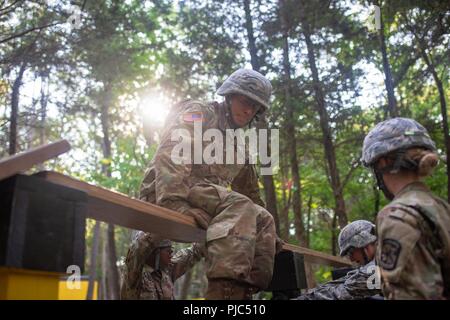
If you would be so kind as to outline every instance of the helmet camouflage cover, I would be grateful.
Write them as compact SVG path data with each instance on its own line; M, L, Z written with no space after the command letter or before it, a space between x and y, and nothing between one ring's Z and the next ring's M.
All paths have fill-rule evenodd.
M154 239L153 234L141 231L137 231L134 235L133 238L133 242L141 242L147 244L145 245L154 249L170 247L172 246L172 241L168 239L164 239L160 240L158 239Z
M368 133L364 140L362 155L362 161L365 166L372 166L379 158L397 150L404 149L408 149L414 147L422 147L434 151L436 150L436 146L425 128L415 120L407 118L394 118L379 123Z
M272 88L270 81L264 76L258 72L250 69L239 69L230 75L219 88L217 92L218 95L225 96L231 94L241 94L259 103L266 109L268 110Z
M356 220L343 228L340 233L338 241L340 250L340 255L345 256L350 248L362 248L373 242L377 239L375 235L375 225L369 221L363 220Z

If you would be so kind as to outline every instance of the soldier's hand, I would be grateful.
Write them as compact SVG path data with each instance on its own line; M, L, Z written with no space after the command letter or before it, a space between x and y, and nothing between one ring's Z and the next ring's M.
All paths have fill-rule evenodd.
M210 216L207 212L199 208L194 208L189 210L185 213L193 217L197 223L201 228L206 230L207 229L212 218Z

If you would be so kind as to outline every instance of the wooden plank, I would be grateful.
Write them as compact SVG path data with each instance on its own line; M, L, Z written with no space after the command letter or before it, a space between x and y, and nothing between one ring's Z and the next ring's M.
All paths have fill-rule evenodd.
M204 241L206 236L206 232L198 227L193 218L171 210L146 202L131 198L126 195L112 191L77 180L59 173L47 171L36 174L54 183L84 191L88 194L88 217L94 219L123 226L128 228L140 230L148 232L158 233L172 240L179 242L197 242Z
M15 155L0 160L0 180L2 180L9 177L31 168L35 165L41 163L45 161L53 158L70 150L70 143L66 140L61 140L50 144L37 147Z
M206 234L204 230L198 228L193 218L171 210L146 202L131 198L126 195L86 183L56 172L47 171L36 174L51 182L84 191L88 194L88 216L94 219L123 226L128 228L157 233L175 241L182 242L197 242L204 241ZM345 259L305 248L289 244L284 244L283 249L294 251L304 255L306 262L311 263L327 265L337 267L344 267L351 266L351 263Z
M326 265L336 267L348 267L353 265L349 260L339 257L317 251L311 249L293 245L291 244L285 244L282 249L289 250L303 254L305 258L305 262L310 262L308 263L315 264Z

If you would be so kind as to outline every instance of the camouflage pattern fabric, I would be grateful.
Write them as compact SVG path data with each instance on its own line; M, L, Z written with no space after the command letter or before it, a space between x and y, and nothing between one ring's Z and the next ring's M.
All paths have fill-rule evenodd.
M121 289L121 299L126 300L130 299L137 300L174 300L174 282L197 263L204 255L204 248L198 244L194 244L192 247L180 250L172 257L170 265L166 269L156 270L145 263L153 251L158 248L158 244L162 239L154 234L139 232L132 242L127 254L122 280Z
M231 188L248 197L254 202L260 205L264 205L259 193L258 176L254 165L246 164L188 164L178 165L172 162L171 157L172 149L180 142L171 140L171 133L177 129L185 130L186 135L181 139L191 140L193 146L194 128L195 121L201 121L203 131L210 129L219 129L224 136L223 141L225 141L225 129L231 129L226 118L225 106L216 102L208 103L191 100L187 100L174 107L168 116L164 131L161 138L161 142L154 157L150 163L141 186L140 199L153 203L184 213L193 207L186 201L190 188L196 184L205 182ZM210 142L205 141L202 148L206 148ZM196 114L196 119L188 117ZM237 152L235 147L235 160ZM224 154L223 159L227 159Z
M219 88L217 92L218 95L224 96L232 94L240 94L246 96L262 105L265 109L269 108L270 99L272 88L271 82L258 72L250 69L239 69L230 75Z
M372 166L379 158L399 149L404 149L414 147L423 147L430 150L435 151L436 149L435 143L432 141L426 129L420 124L413 119L403 118L394 118L379 123L368 133L364 140L362 156L362 161L365 166Z
M384 295L387 299L448 299L450 287L450 207L446 201L434 196L422 182L415 182L410 184L398 193L393 201L380 211L377 217L377 229L378 243L376 259L377 265L381 268L382 288Z
M376 237L374 234L375 225L368 221L364 220L356 220L344 227L340 233L338 239L340 251L340 256L345 256L350 248L363 248L369 244L376 241Z
M381 290L376 288L375 285L373 289L369 289L369 284L375 284L370 277L374 277L375 269L375 263L373 259L368 264L350 272L345 276L339 279L328 282L313 289L307 293L300 296L293 300L361 300L381 295Z
M189 209L200 208L206 211L212 218L207 231L207 262L208 268L207 275L211 278L227 278L246 282L264 289L270 281L273 269L276 233L273 218L270 213L263 208L264 204L259 193L258 178L255 167L246 161L242 164L175 164L171 159L172 150L180 141L171 141L171 134L176 129L184 129L183 139L193 141L195 122L201 122L203 131L214 128L223 135L224 146L226 139L226 129L231 129L226 116L225 104L209 103L189 100L183 102L174 108L168 118L160 145L146 173L141 189L140 199L189 215ZM211 143L207 141L203 141L203 151ZM234 143L234 160L239 151ZM227 159L225 153L222 159Z
M205 184L198 184L189 192L188 199L190 203L210 213L213 218L207 230L207 249L208 253L206 261L208 279L231 279L250 284L261 289L266 288L272 279L275 251L276 233L272 215L262 207L254 203L246 196L217 185Z

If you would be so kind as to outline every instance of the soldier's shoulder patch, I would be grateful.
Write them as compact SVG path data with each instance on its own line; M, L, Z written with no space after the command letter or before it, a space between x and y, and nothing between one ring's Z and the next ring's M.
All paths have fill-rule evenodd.
M204 122L205 116L204 118L203 112L199 111L194 111L196 112L187 112L182 115L182 118L184 122Z
M382 243L381 253L380 258L380 267L386 270L392 270L396 268L400 253L402 248L400 242L394 239L384 239Z

